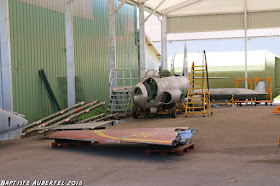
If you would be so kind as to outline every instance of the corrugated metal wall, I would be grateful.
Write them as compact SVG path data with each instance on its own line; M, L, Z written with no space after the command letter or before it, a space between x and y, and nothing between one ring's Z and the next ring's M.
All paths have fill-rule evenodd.
M109 61L108 18L108 6L107 1L101 0L94 0L92 4L93 10L92 20L82 18L74 17L73 23L74 27L75 61L76 87L76 95L77 101L89 101L97 99L102 100L109 101ZM116 24L117 68L138 68L138 47L135 43L135 37L136 27L135 14L136 8L125 4L116 14ZM138 71L134 71L133 75L138 76ZM122 71L119 76L119 78L122 74Z
M107 88L108 82L109 62L108 53L108 21L107 4L100 1L95 1L90 5L94 10L92 13L92 19L87 19L76 17L73 18L74 40L75 76L76 84L76 101L92 101L98 99L101 101L105 100L108 94L108 89L104 89L105 85Z
M199 40L177 41L168 41L168 57L172 56L175 53L183 53L184 51L184 44L187 43L189 53L195 53L204 50L206 50L206 52L215 52L238 51L244 51L244 47L245 43L244 38L234 38L232 39L211 39ZM277 55L278 56L280 56L280 36L276 36L272 37L258 37L248 38L248 50L266 50L271 52ZM155 47L160 51L161 49L161 43L159 42L154 42Z
M240 29L244 28L244 20L242 12L241 14L223 14L209 15L189 16L173 17L169 17L167 20L167 32L170 33L177 33L198 32L208 31L225 30L229 30Z
M280 15L280 11L266 11L262 12L252 12L248 13L248 28L252 29L257 28L265 28L280 27L280 18L279 20Z
M46 92L39 75L38 71L43 68L48 78L50 84L56 96L61 107L66 107L66 96L60 93L66 91L60 85L59 78L66 76L65 38L64 19L64 14L50 10L46 8L41 8L39 3L35 5L25 3L15 0L9 0L11 45L12 77L13 101L14 111L25 114L27 119L31 121L35 119L38 119L52 112Z
M124 4L122 8L116 13L116 35L117 57L117 68L139 68L138 59L138 45L136 44L137 40L136 35L137 37L137 10L136 8L126 4ZM139 77L139 71L137 70L133 70L132 72L132 76L137 77ZM123 72L118 72L118 77L123 77ZM116 1L116 7L121 3L120 1ZM129 74L129 71L126 71L125 74L128 78ZM135 80L131 82L136 85L137 81ZM127 80L125 84L129 84L129 80Z
M147 70L145 71L150 70L154 70L159 71L159 58L152 49L146 41L145 43L145 66Z
M243 38L236 38L232 39L216 39L200 40L178 41L168 41L168 57L170 57L175 53L184 53L184 44L187 43L188 49L188 53L198 53L205 49L206 52L223 52L240 51L244 51L244 42L245 42ZM275 89L275 76L274 72L275 64L275 55L280 57L280 39L279 35L274 37L256 37L248 39L248 51L256 51L263 50L270 51L266 53L266 61L265 71L258 71L256 72L249 69L248 76L249 78L260 77L273 77L273 92ZM230 77L229 79L225 79L209 80L215 85L210 87L214 88L229 87L235 87L235 78L243 78L245 73L245 65L243 69L242 67L239 72L236 71L228 73L229 72L209 72L209 76L210 75L214 77L218 76L223 77ZM154 43L158 50L161 47L160 42L154 42ZM225 57L224 61L227 63L228 61ZM246 57L243 55L242 62ZM273 94L276 95L277 93Z
M65 108L67 104L66 72L65 39L64 8L64 0L53 1L21 0L9 0L11 41L12 73L14 111L25 114L29 121L33 121L47 115L52 113L49 101L43 85L37 71L43 67L48 77L50 84L57 98L61 108ZM76 95L77 101L89 101L97 99L109 101L109 93L108 78L109 74L108 27L108 18L107 1L103 0L76 0L73 6L74 50L76 85ZM116 21L117 55L117 62L119 67L138 67L138 51L135 42L136 23L135 18L135 7L128 5L124 5L117 14Z
M180 33L197 32L210 31L233 30L244 29L244 13L233 13L231 14L224 14L202 15L190 16L172 17L168 17L167 22L167 32L172 33ZM265 28L280 27L280 19L278 19L280 15L280 11L265 11L261 12L248 12L248 29L261 28Z

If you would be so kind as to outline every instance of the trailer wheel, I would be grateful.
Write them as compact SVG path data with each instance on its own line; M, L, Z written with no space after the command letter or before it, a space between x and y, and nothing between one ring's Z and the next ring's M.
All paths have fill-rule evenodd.
M171 110L171 114L172 118L176 118L176 107L173 107Z
M139 114L139 110L138 109L134 107L133 110L133 118L136 119L138 118Z

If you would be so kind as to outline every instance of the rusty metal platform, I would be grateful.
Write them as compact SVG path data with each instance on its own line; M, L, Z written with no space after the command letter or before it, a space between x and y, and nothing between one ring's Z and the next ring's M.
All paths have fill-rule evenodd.
M160 145L175 146L174 142L180 130L189 130L189 127L174 127L172 128L151 128L129 129L110 129L100 130L66 131L61 131L53 133L49 138L56 139L62 139L69 140L84 141L103 142L118 143L125 142L132 143L136 143L151 144Z

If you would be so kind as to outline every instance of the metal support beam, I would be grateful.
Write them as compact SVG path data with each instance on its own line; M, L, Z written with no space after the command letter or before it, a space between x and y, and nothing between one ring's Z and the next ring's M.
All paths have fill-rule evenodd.
M128 0L127 3L127 4L137 7L139 7L139 3L140 4L144 3L146 1L141 2L143 3L140 2L138 3L132 0ZM149 7L146 5L144 8L145 11L151 13L153 10L153 8ZM157 10L154 14L157 16L161 16L161 15Z
M161 62L162 70L167 70L167 16L165 15L162 16L161 29Z
M139 29L140 27L139 34L139 48L140 62L140 76L142 79L145 75L145 30L144 13L144 4L139 4Z
M2 100L3 96L2 81L2 61L1 57L2 59L1 54L1 30L0 31L0 108L3 108L3 98ZM1 20L0 19L0 24L1 24ZM1 29L1 25L0 26Z
M151 16L158 10L158 8L167 0L162 0L154 10L148 15L144 21L145 23L150 17Z
M185 7L198 2L202 0L188 0L186 1L185 1L181 3L179 3L177 4L162 10L161 13L163 14L167 14L169 13Z
M118 13L118 10L129 0L122 0L122 2L114 11L114 15L117 11Z
M244 0L244 23L245 39L245 78L248 78L247 67L247 0ZM245 82L245 89L248 89L248 83L246 79Z
M116 78L115 70L114 70L116 67L116 44L115 27L115 12L114 14L115 8L115 0L108 0L108 4L109 28L109 61L111 73L111 78L114 79Z
M2 108L6 110L13 111L13 107L12 88L12 84L11 63L10 42L9 17L9 9L8 0L0 0L0 40L1 48L0 46L1 54L1 75L0 79L2 86L1 88L3 91L0 96L1 96L2 104Z
M74 106L76 102L75 93L75 78L74 59L74 50L73 31L73 27L72 8L72 0L66 0L65 3L65 27L66 47L66 56L67 76L67 93L68 107Z

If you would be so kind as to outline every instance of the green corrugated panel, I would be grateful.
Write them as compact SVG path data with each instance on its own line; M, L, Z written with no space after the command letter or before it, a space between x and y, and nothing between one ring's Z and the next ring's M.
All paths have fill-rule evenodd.
M244 74L245 72L244 70L245 66L244 68L237 71L218 72L212 71L209 70L209 77L229 77L226 79L211 79L209 80L210 84L210 88L231 88L235 87L236 78L244 78ZM253 78L253 89L255 88L254 85L254 78L259 77L271 77L272 79L272 93L273 97L277 96L275 93L275 77L274 73L275 67L275 55L269 52L264 52L265 59L263 62L265 66L265 70L261 71L262 70L254 71L249 67L248 70L248 76L249 78ZM243 82L241 82L239 86L240 88L244 88L245 86L244 80ZM269 87L269 84L266 80L266 89L270 88ZM233 68L229 66L227 67L224 68ZM249 88L251 87L248 84ZM227 61L227 59L224 60Z
M136 27L137 21L137 19L136 8L133 7L129 5L125 4L116 14L116 26L117 48L117 67L120 68L139 68L138 57L138 45L136 45L135 40L137 25ZM134 70L133 72L132 70L132 76L137 77L139 76L139 72L138 70ZM118 73L118 77L123 77L123 73L122 71ZM130 76L129 75L129 71L126 71L126 77ZM117 4L116 2L116 7L120 4L119 0ZM135 85L138 81L132 81ZM126 84L130 83L127 79ZM122 85L122 82L117 83L121 85Z
M73 21L74 33L74 45L76 84L76 97L77 101L84 101L89 102L97 99L101 101L105 100L108 101L109 92L108 85L109 64L108 31L108 23L107 2L100 0L93 0L93 11L92 20L89 20L77 17L74 17Z
M75 55L76 92L77 101L91 101L97 99L101 101L106 100L108 103L109 99L109 42L108 37L109 33L108 22L108 6L107 1L101 0L93 0L93 11L92 20L88 20L80 17L74 17L73 21L74 31ZM136 24L134 16L135 7L128 5L124 5L116 15L116 33L117 55L117 67L124 67L128 68L131 67L138 68L138 53L137 46L135 43L135 24ZM136 71L134 75L139 76Z
M28 0L24 3L16 0L9 0L11 43L13 100L14 111L24 114L30 122L52 113L51 107L44 87L40 79L38 71L43 68L47 74L51 86L57 98L61 108L65 108L67 103L66 68L64 14L52 10L56 6L64 6L62 1L57 2L53 1L41 8L41 1ZM99 0L92 0L92 19L80 18L84 16L73 17L74 39L74 48L76 83L76 95L77 101L91 101L96 99L109 101L109 85L108 79L109 73L108 8L107 1ZM135 43L135 8L125 4L117 14L116 23L117 55L117 59L118 67L138 67L138 55L137 46ZM78 13L82 13L83 9L79 9ZM90 4L91 0L86 2ZM137 72L133 73L138 76Z
M13 101L14 111L24 114L29 121L35 120L52 113L49 101L43 85L39 76L38 71L43 68L45 71L51 85L60 105L62 108L66 107L67 98L65 87L61 86L61 82L60 80L66 77L66 67L65 44L64 14L52 11L47 9L13 0L9 0L11 44L12 77Z

